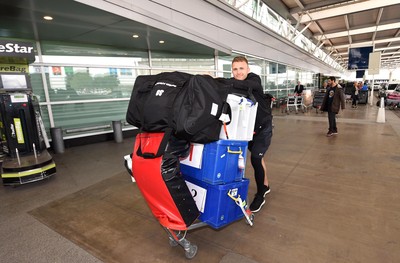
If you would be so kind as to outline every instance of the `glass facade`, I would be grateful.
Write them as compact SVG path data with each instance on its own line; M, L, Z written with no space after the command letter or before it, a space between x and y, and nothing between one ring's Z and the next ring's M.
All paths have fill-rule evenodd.
M39 97L43 121L49 133L50 127L61 127L65 139L112 132L111 122L121 120L123 124L123 129L133 129L125 122L125 116L133 86L137 76L170 71L180 71L192 74L205 74L217 77L231 78L231 62L234 57L241 54L235 53L228 56L198 55L173 54L158 52L143 52L127 51L105 47L79 46L66 43L44 43L41 49L43 53L37 55L36 62L28 66L34 94ZM278 98L284 97L293 92L294 86L299 79L309 90L314 88L313 72L306 71L263 59L246 55L251 71L261 76L264 91Z

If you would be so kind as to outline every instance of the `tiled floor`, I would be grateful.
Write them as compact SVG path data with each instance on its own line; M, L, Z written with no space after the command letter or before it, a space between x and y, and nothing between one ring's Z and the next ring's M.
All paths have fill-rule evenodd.
M267 197L266 205L255 217L254 226L250 227L242 220L217 231L210 228L204 228L189 232L188 239L199 246L198 254L191 262L400 262L400 256L400 175L400 118L386 109L386 123L376 123L378 109L374 106L360 105L358 109L347 109L338 116L339 135L329 138L325 136L327 129L327 116L311 110L306 113L283 113L278 109L274 110L274 131L273 142L267 155L269 178L272 191ZM85 223L97 232L104 249L96 252L96 242L85 244L75 243L38 221L30 212L58 200L77 200L79 190L83 197L95 186L107 184L120 173L122 177L125 171L121 158L132 150L133 137L120 144L111 141L66 149L65 153L53 155L57 166L57 175L49 180L15 188L0 187L0 262L14 263L32 262L186 262L183 251L180 247L169 247L165 234L153 217L137 222L135 213L144 214L149 212L137 192L132 192L132 199L141 204L131 203L137 210L128 212L129 200L103 211L96 211ZM126 221L131 223L131 228L121 240L134 238L135 245L124 244L123 249L115 245L116 240L106 233L114 227L122 230ZM247 177L251 179L249 195L254 195L255 187L251 167L247 164ZM125 183L134 191L135 187L126 176L115 184L122 189ZM122 222L116 226L94 219L100 215L114 222ZM113 192L112 200L121 199L127 192ZM116 208L123 215L132 215L132 220L126 220L117 215ZM79 207L75 210L83 209L85 198L81 198ZM108 198L99 198L98 208L103 201ZM111 257L114 252L121 257ZM72 207L65 207L66 211Z

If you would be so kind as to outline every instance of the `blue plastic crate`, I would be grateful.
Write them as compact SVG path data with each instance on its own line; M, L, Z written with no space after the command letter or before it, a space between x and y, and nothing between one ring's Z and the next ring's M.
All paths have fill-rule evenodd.
M236 204L234 200L227 195L230 189L236 198L239 196L242 200L246 201L248 192L249 180L245 178L240 181L221 185L214 185L195 179L191 177L185 176L185 180L207 190L204 211L200 214L199 220L204 222L216 229L220 228L244 217L244 215L240 207Z
M245 173L245 169L240 169L238 164L240 153L244 159L244 163L246 163L246 157L248 145L248 141L230 140L220 140L215 142L206 144L204 145L201 169L183 164L180 167L182 174L212 184L223 184L237 181L241 181Z

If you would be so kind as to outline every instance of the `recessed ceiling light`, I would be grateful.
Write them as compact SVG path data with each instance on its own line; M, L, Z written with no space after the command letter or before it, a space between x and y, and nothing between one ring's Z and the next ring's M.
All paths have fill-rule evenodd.
M43 17L45 20L49 20L47 21L53 20L53 17L49 16L45 16Z
M135 34L131 36L134 38L139 38L139 35Z
M164 44L166 42L164 40L160 40L159 42L160 44Z

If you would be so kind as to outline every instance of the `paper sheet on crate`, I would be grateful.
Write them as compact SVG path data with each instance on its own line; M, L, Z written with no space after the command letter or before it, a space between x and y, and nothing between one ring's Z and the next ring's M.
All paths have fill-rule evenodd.
M200 169L201 169L202 159L203 152L204 146L203 144L193 143L192 143L190 147L190 149L189 156L185 159L179 162L182 164L183 164Z
M199 186L187 181L185 181L192 195L197 207L200 212L204 213L205 202L206 200L207 190Z

